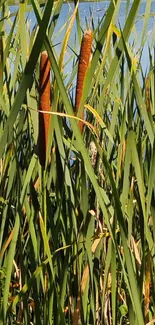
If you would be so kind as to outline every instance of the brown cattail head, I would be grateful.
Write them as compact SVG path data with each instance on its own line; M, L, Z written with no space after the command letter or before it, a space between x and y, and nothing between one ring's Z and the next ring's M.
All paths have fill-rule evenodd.
M81 99L82 97L84 82L85 76L89 65L91 54L91 49L92 45L93 35L91 30L87 30L84 34L82 40L80 52L78 68L77 81L76 88L75 107L75 115L79 114L78 113L79 108ZM78 124L81 131L82 133L83 128L83 124L80 120L79 124ZM83 110L80 117L80 118L84 119L84 108Z
M150 93L150 76L148 75L145 81L145 100L147 112L149 113L151 112L151 108Z
M47 51L43 51L41 54L40 65L40 72L39 93L39 110L41 111L45 111L50 112L50 71L51 67L49 58L48 57ZM39 158L41 166L45 167L46 157L46 155L48 140L49 125L50 119L50 114L44 113L39 112L39 133L38 140L39 154Z

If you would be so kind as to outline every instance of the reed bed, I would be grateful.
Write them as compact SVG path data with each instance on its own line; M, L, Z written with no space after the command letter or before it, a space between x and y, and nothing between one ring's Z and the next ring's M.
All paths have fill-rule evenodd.
M0 6L1 15L0 22L0 324L75 325L83 324L110 325L147 325L155 323L155 243L155 147L154 138L155 80L154 27L147 43L147 27L151 14L151 0L147 1L144 16L140 18L138 12L142 0L127 1L125 24L122 30L118 23L118 13L122 1L110 1L105 13L96 26L92 15L91 22L86 19L86 27L81 26L77 2L70 18L62 28L66 32L60 53L56 54L57 41L54 37L63 1L52 2L48 0L45 6L40 7L37 1L31 0L31 8L36 18L35 28L30 28L27 16L30 6L25 2L20 2L10 15L8 1L2 2ZM81 50L70 45L70 33L76 23ZM137 34L135 22L142 19L142 32ZM147 70L143 65L143 48L147 49ZM86 50L83 49L85 36L89 35L89 43ZM83 71L79 72L83 63L81 58L82 52L85 57ZM71 54L67 62L66 57L68 50ZM45 70L44 60L47 64Z

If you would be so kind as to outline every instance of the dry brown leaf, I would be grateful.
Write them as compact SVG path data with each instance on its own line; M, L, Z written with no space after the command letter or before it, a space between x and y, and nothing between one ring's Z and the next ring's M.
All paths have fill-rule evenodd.
M82 278L81 283L81 289L82 295L84 293L88 279L89 279L89 269L88 264L87 264L84 269Z

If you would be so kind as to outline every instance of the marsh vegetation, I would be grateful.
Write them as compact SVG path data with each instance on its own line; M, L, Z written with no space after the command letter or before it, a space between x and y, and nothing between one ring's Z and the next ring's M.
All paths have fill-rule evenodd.
M55 2L49 0L41 8L37 0L31 0L31 9L27 1L21 2L11 11L7 0L0 3L0 35L0 324L75 325L81 324L112 325L142 325L155 323L155 124L155 24L149 34L147 29L152 1L147 0L144 14L141 18L142 28L140 33L135 29L141 0L128 1L124 27L119 26L118 17L121 0L110 1L105 14L94 25L93 14L90 20L87 16L85 26L81 25L77 1L73 7L72 14L62 27L64 37L59 46L59 56L56 51L57 39L53 39L63 4L62 0ZM79 55L83 35L90 34L92 38L87 48L89 55L86 60L86 52L81 50L84 60ZM85 65L79 85L80 89L80 98L77 105L76 94L76 85L83 60ZM32 28L27 14L30 9L35 17L35 23ZM75 43L69 44L70 36L76 25ZM40 58L45 53L48 61L48 72ZM147 52L144 65L143 51Z

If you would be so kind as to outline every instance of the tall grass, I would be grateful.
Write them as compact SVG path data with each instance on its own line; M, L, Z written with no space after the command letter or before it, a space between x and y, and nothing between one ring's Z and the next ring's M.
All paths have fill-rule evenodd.
M85 109L82 134L78 125L79 121L74 111L75 103L75 89L80 50L68 44L71 32L76 24L80 44L90 21L86 23L86 28L80 25L80 21L77 3L70 19L63 27L65 34L58 57L55 47L57 40L53 39L56 29L63 2L59 0L54 3L50 0L41 8L36 0L31 0L31 6L21 2L10 14L7 0L0 4L1 15L0 24L0 324L68 324L78 324L139 325L155 323L155 245L155 170L154 116L155 102L155 69L154 30L148 44L146 34L150 15L151 1L147 1L144 17L139 17L138 10L142 0L127 1L125 25L122 29L118 23L118 16L121 0L110 1L106 13L96 26L92 17L91 24L93 37L92 48L92 57L85 75L83 88L80 97L80 107ZM51 69L50 90L50 119L44 154L44 163L40 165L39 154L39 142L41 129L39 125L40 71L40 56L47 51ZM33 11L36 21L34 28L30 28L27 14L29 10ZM143 64L143 47L147 48L147 71ZM135 22L142 19L142 32L137 34ZM71 73L66 74L67 63ZM65 58L69 50L69 63Z

